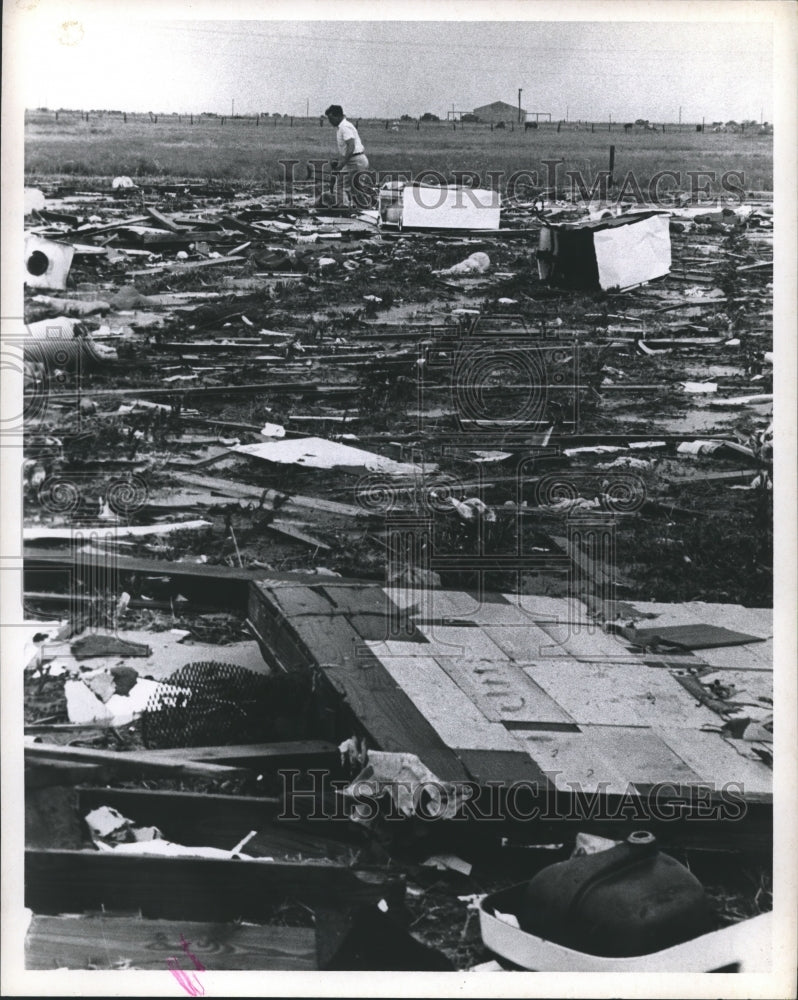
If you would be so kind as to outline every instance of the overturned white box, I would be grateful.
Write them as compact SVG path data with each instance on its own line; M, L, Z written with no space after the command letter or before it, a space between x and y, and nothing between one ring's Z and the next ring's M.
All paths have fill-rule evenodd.
M668 214L656 212L643 212L610 217L602 220L548 225L539 232L538 267L540 277L554 284L575 289L601 288L605 290L629 288L668 274L671 266L671 248Z
M501 198L499 192L487 189L471 188L460 185L441 186L396 181L383 184L379 191L379 212L381 228L399 230L439 229L473 231L494 231L499 229L501 206Z

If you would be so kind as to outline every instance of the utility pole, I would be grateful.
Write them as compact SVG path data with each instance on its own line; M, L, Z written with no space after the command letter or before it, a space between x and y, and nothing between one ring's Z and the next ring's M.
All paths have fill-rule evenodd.
M309 98L307 98L306 101L306 117L309 118Z
M567 106L566 109L566 122L570 121L569 120L569 106Z
M231 99L231 118L234 117L234 99Z
M679 125L683 124L682 123L682 106L679 106Z
M522 88L518 88L518 123L520 124L522 119L521 118L521 102Z

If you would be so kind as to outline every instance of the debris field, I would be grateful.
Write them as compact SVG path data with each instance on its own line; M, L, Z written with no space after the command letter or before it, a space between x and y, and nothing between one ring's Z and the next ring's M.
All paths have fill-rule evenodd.
M624 289L584 280L580 259L556 281L547 264L552 227L622 228L638 211L564 200L506 199L495 231L406 230L380 226L378 213L319 205L310 185L297 184L291 202L252 185L169 183L41 187L26 204L24 543L27 965L31 968L165 968L177 949L186 969L543 969L546 952L520 953L500 895L554 864L621 848L641 828L701 880L710 911L705 948L661 960L707 970L742 964L769 911L772 814L772 195L752 192L743 205L696 205L679 196L655 224L671 239L668 273ZM651 804L664 786L683 819L666 823ZM726 819L724 789L737 781L743 820ZM514 815L508 790L522 784L528 817ZM696 808L701 787L712 788L710 816Z

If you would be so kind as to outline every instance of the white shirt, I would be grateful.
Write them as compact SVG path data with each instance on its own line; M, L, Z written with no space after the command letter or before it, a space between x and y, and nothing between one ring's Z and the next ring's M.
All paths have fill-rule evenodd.
M364 153L364 148L356 128L348 119L344 118L337 127L336 138L339 154L343 160L346 156L346 143L348 139L354 139L354 146L353 155L359 155Z

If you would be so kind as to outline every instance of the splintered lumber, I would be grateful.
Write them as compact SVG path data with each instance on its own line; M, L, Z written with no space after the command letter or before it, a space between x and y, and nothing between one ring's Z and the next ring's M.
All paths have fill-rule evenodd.
M303 532L284 520L274 521L265 526L266 530L270 531L285 538L318 551L325 552L331 551L331 546L327 543Z
M119 398L133 396L152 396L176 398L200 393L204 396L213 395L222 395L226 396L251 393L313 395L357 394L360 390L357 385L345 386L322 386L314 382L274 382L272 383L254 383L227 385L206 385L176 388L152 388L148 386L142 386L131 388L102 388L98 386L86 386L85 391L97 396ZM80 395L75 391L48 394L48 401L73 401Z
M272 504L284 496L280 491L264 489L246 484L223 479L184 473L177 477L180 484L197 486L212 491L219 491L222 495L257 500L262 500L266 503ZM372 513L358 506L307 496L290 494L281 509L288 511L293 507L314 510L320 512L350 517L373 517Z
M179 225L170 218L164 215L153 207L147 206L146 211L150 217L172 233L186 233L186 227ZM204 236L197 236L196 239L204 239Z
M118 970L123 967L127 969L165 971L174 956L183 956L182 941L188 942L190 950L208 971L303 971L317 969L315 928L227 923L205 923L183 920L177 922L104 914L78 917L33 916L26 940L26 968L32 970L79 969ZM187 969L192 967L190 958L182 962Z
M560 536L551 536L551 541L563 550L586 578L597 586L618 585L626 585L627 581L620 575L616 569L590 557L582 551L577 543L567 538Z
M168 577L179 586L181 592L192 601L200 595L209 606L243 608L247 606L250 582L265 579L299 585L306 583L319 583L319 578L313 575L303 577L295 574L274 572L265 568L243 568L131 557L114 553L113 566L121 585L126 575L135 575L139 580L151 577ZM65 590L74 590L74 579L96 577L97 570L104 570L108 564L108 557L101 552L58 550L26 547L24 551L25 593L35 589L34 584L46 576L61 578ZM335 584L347 584L346 578L335 578ZM328 586L333 585L331 579L326 581ZM156 606L154 601L149 606Z
M353 869L327 863L311 862L278 863L262 860L222 860L205 858L117 855L112 852L28 849L25 856L25 905L39 915L102 909L141 912L143 916L159 919L228 920L259 921L280 898L308 902L338 899L353 903L401 902L405 887L400 881L369 872L369 881L360 880Z
M224 779L244 776L252 773L246 768L199 762L188 759L160 758L147 752L131 751L111 751L88 748L39 743L25 743L25 758L29 761L71 761L82 763L98 764L117 774L148 774L169 777L183 776Z

